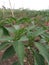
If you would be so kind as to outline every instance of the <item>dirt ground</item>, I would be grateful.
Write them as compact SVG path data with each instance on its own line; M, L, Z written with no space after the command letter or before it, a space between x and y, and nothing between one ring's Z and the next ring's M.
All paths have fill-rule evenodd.
M30 53L30 51L26 47L25 50L27 54L27 58L25 56L24 65L33 65L34 60L32 59L32 53ZM15 62L16 61L19 59L17 57L15 54L13 57L10 58L8 60L4 60L4 61L0 62L0 65L12 65L14 61ZM4 50L3 51L0 51L0 60L1 59L4 52ZM28 62L28 61L30 61ZM31 62L29 63L29 62Z
M14 56L13 57L8 59L9 60L5 60L1 62L0 61L0 65L12 65L13 63L14 62L18 60L17 56L16 55ZM4 53L0 51L0 60L1 58L3 54ZM24 65L29 65L28 62L25 62Z

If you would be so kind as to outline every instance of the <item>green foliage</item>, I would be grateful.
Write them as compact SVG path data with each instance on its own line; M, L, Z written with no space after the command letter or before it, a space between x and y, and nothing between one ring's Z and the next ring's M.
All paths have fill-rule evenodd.
M35 61L34 65L45 65L43 56L41 56L38 52L34 50L34 60L35 58L34 63Z
M16 52L16 54L17 54L21 65L24 65L23 61L24 59L24 44L22 42L16 41L17 42L13 43L13 46Z
M5 49L5 48L9 46L9 42L2 42L0 45L0 51Z
M1 60L5 60L11 57L15 54L18 56L18 63L16 62L13 63L13 65L24 65L24 61L25 57L27 58L26 54L28 53L24 50L25 48L29 49L30 53L32 53L32 57L33 56L30 60L33 59L34 61L32 65L34 64L35 65L45 65L45 60L49 65L49 53L48 49L49 37L49 33L46 32L47 29L48 31L48 26L42 25L44 24L39 22L42 22L39 17L39 16L38 17L36 12L33 12L36 14L32 16L35 16L36 18L35 17L33 22L32 19L32 18L25 16L27 17L20 17L19 19L11 17L10 18L6 18L4 21L4 19L0 21L0 33L1 31L0 40L1 44L0 45L0 51L6 48L6 49L3 55ZM41 12L37 13L40 15ZM22 24L22 28L21 26ZM27 61L29 62L31 61ZM39 18L39 21L38 19Z
M15 50L14 50L13 46L9 46L11 47L7 48L3 55L2 60L5 60L11 57L15 54Z
M39 50L39 52L45 59L49 64L49 53L46 47L40 43L35 43L35 45Z
M3 26L0 27L3 29L3 33L6 37L8 35L9 36L10 35L8 30Z

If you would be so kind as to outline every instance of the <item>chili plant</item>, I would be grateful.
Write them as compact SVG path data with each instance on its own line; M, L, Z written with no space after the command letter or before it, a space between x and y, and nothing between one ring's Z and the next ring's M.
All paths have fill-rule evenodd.
M4 20L6 21L1 21L0 24L0 44L1 42L0 47L0 51L4 50L5 48L5 50L2 57L0 61L6 60L11 57L12 57L16 54L18 57L18 61L14 62L13 65L24 65L25 63L24 61L26 57L28 59L26 60L29 64L28 65L30 64L31 65L32 62L32 65L49 65L49 49L48 51L49 47L48 48L49 44L48 46L49 38L49 33L47 32L48 28L48 27L41 25L43 24L38 24L41 26L36 25L34 21L31 20L28 22L29 17L28 19L26 18L22 18L18 20L15 19L17 18L11 18L9 19ZM13 21L15 21L15 23L13 26ZM28 54L28 52L29 52L31 55ZM23 20L22 21L22 22L19 21ZM17 23L20 22L19 24ZM31 62L29 61L32 60ZM27 49L28 51L27 53ZM27 56L29 55L29 57Z

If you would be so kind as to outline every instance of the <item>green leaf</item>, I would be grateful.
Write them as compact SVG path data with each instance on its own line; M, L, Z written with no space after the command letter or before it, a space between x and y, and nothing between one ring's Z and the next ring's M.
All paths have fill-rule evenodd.
M20 29L20 25L14 25L12 26L16 29L14 30L19 30Z
M15 32L15 28L13 27L9 27L7 28L6 26L6 28L10 33L14 33Z
M39 43L34 43L37 48L38 48L40 53L45 59L49 64L49 53L47 49L43 44Z
M46 45L46 47L49 51L49 45Z
M16 52L16 53L18 56L19 61L21 65L25 65L23 64L24 56L24 44L22 42L18 41L14 43L13 42L13 46Z
M35 29L37 27L35 25L31 25L25 28L29 31Z
M19 41L28 41L28 38L26 36L22 36Z
M1 28L0 29L0 39L2 36L3 32Z
M9 46L11 47L7 48L2 57L2 60L5 60L11 57L15 54L15 50L14 50L13 46Z
M34 61L35 61L34 65L45 65L43 56L41 56L38 52L34 50Z
M12 17L8 18L7 17L6 22L8 22L10 24L12 24L15 20L16 22L16 18Z
M26 17L23 17L19 19L18 22L19 23L30 23L32 20L30 18Z
M0 38L0 41L8 41L14 39L11 37L2 37L4 38Z
M37 27L37 30L32 33L33 36L35 37L40 35L44 33L46 31L41 28L38 29Z
M8 42L4 42L0 44L0 51L6 48L9 44Z
M16 29L15 36L14 40L18 40L22 37L20 36L23 36L26 32L24 28L23 29L17 30Z
M9 31L3 26L2 25L3 33L4 35L9 36L10 36Z
M49 41L49 34L48 33L44 33L41 37L47 41L48 43Z

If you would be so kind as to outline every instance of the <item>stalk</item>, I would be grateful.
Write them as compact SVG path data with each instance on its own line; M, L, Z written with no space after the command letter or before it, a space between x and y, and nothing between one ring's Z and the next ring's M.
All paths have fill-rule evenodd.
M10 9L13 17L14 17L14 13L12 9L12 6L10 0L9 1Z

